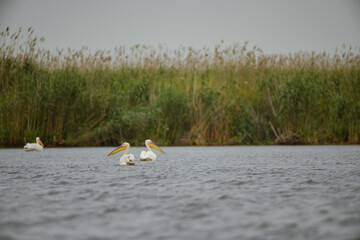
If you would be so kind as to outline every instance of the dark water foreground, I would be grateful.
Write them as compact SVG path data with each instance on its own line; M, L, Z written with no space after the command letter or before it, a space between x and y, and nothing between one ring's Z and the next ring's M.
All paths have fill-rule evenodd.
M321 239L360 239L360 146L306 146L288 147L271 146L248 147L238 146L234 147L164 147L166 154L157 153L159 158L156 162L137 162L137 166L118 166L118 154L112 157L104 157L114 148L74 148L46 149L40 153L26 153L19 149L0 149L0 239L22 239L26 240L59 239ZM142 148L132 148L132 152L138 157Z

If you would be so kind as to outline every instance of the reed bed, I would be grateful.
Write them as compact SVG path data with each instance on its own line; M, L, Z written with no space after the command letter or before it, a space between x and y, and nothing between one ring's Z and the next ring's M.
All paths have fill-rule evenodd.
M7 28L1 31L0 63L0 146L20 146L38 136L49 146L91 146L118 145L125 140L134 145L139 145L149 138L162 145L200 145L297 143L320 144L358 144L360 139L360 48L343 47L332 54L328 53L302 52L283 55L268 55L256 46L250 47L248 43L225 46L223 42L212 48L195 49L181 46L174 51L161 46L151 46L135 45L131 47L121 46L111 51L92 51L85 47L79 50L70 49L53 52L39 47L45 39L34 36L34 29L20 29L13 33Z

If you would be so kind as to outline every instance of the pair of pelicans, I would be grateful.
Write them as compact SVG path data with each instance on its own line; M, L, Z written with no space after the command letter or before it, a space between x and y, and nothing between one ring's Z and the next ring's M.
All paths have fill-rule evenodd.
M108 156L115 154L123 150L125 150L124 154L123 155L120 159L120 165L136 165L135 160L135 158L133 154L129 153L130 145L128 142L124 142L123 144L108 154ZM151 147L163 153L165 152L153 142L153 141L149 139L145 141L146 149L147 147L147 152L143 151L141 152L140 157L140 161L153 161L157 158L156 154L152 151L150 147ZM44 146L44 145L38 136L36 139L36 143L28 143L24 146L24 150L28 152L41 151L43 150Z
M135 158L133 154L129 153L130 145L128 142L124 142L123 144L108 154L108 156L115 154L123 150L125 150L124 154L123 155L120 159L120 165L136 165L135 160ZM151 147L163 153L165 152L153 142L153 141L149 139L145 141L146 149L147 147L147 152L143 151L141 152L140 157L140 161L155 161L157 157L155 153L153 152L152 151L150 147Z

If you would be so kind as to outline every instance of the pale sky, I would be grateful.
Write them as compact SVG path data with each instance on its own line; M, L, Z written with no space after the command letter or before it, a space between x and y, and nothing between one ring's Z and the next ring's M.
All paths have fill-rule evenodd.
M0 0L0 29L4 30L8 25L12 31L16 31L20 27L26 29L31 26L35 29L35 35L46 39L42 46L48 49L67 48L79 49L84 46L94 49L107 50L121 45L132 46L138 43L155 46L162 44L171 49L177 48L181 45L193 47L199 49L206 45L211 48L222 40L227 45L249 41L250 46L256 45L268 53L285 53L303 51L333 51L344 44L354 47L360 47L360 1L352 0L337 1L333 0L252 0L245 1L221 0L98 0Z

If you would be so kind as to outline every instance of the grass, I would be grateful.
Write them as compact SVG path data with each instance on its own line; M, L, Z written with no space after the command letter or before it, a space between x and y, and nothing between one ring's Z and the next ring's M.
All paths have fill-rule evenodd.
M136 145L143 144L144 140L149 138L161 145L254 144L272 144L275 140L293 135L310 144L358 144L360 140L360 57L359 50L344 47L333 54L302 52L284 55L266 55L256 46L250 48L248 43L226 46L222 43L211 49L205 47L199 50L182 47L175 50L138 45L128 48L121 46L110 52L100 51L92 52L85 47L79 50L59 50L55 53L37 46L45 39L35 37L33 29L20 29L13 33L7 28L1 32L0 65L0 146L20 146L38 136L49 146L89 146L118 145L125 140Z

